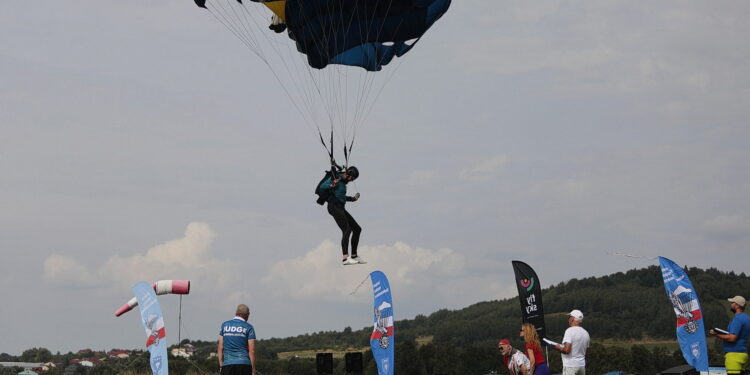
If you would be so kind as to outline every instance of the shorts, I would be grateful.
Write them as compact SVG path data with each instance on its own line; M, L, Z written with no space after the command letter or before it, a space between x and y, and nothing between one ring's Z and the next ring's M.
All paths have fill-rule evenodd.
M585 367L563 367L563 370L562 375L585 375Z
M725 354L725 365L727 374L742 374L748 363L748 353L730 352Z
M221 367L220 375L248 375L252 374L252 365L235 364L237 365L226 365Z
M536 365L534 370L534 374L532 375L550 375L550 371L546 363L542 361L542 363Z

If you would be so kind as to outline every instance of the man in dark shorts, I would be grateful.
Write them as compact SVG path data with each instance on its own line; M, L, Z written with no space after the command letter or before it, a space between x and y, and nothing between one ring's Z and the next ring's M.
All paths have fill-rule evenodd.
M234 318L222 324L218 341L217 356L219 360L220 371L220 375L256 375L255 360L255 344L256 338L254 327L247 322L249 315L249 307L241 303L236 309L236 313Z

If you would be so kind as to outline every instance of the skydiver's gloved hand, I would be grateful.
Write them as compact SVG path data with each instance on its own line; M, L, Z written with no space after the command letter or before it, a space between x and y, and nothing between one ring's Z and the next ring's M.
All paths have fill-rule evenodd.
M334 179L333 179L330 185L330 187L335 187L338 183L341 180L337 178L336 178Z

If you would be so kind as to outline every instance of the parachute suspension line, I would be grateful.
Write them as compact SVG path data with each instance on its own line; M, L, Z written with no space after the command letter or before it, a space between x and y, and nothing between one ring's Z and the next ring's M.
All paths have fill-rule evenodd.
M370 74L366 78L365 83L368 94L370 93L375 80L375 74ZM382 23L381 26L378 30L376 35L375 40L379 40L384 26ZM387 9L386 10L386 14L389 14L393 4L393 0L389 0ZM382 58L377 62L379 66L382 62ZM400 28L400 26L403 21L402 19L399 24L399 25L396 29ZM363 106L367 106L367 102L365 102ZM378 4L379 6L380 0L378 0ZM373 21L374 23L374 16Z
M317 78L313 78L319 93L321 101L328 117L331 133L338 122L341 133L345 138L345 133L346 127L342 125L347 121L340 116L341 111L337 111L337 107L339 107L338 100L341 96L340 83L335 78L340 78L341 72L341 68L335 64L329 64L325 69L317 70L316 73L322 76L324 86L319 85ZM329 17L326 24L322 25L321 32L323 38L313 38L316 48L321 51L328 51L330 35L328 34L328 30L334 30L335 25L335 21L333 17ZM316 11L320 14L333 14L341 12L332 12L336 9L331 8L331 2L326 2L324 6L320 4L316 4ZM329 59L333 56L325 54L326 58ZM334 44L337 36L334 34ZM310 64L304 64L309 67ZM343 17L339 16L340 20Z
M262 29L253 16L244 6L240 5L243 9L245 13L245 23L240 19L233 7L229 5L235 15L234 22L225 6L221 5L221 1L212 1L211 4L218 4L215 12L208 8L212 15L243 43L249 49L267 65L285 93L302 117L306 119L305 123L315 122L314 120L309 122L310 118L300 107L298 102L294 98L271 64L254 35L250 30L249 22L251 19L258 31ZM260 32L272 46L270 39L264 32ZM241 24L245 31L244 34L236 24ZM310 103L306 102L304 104L309 108L312 108ZM285 66L287 61L281 59ZM308 108L308 112L312 113L314 112ZM277 54L281 55L277 50ZM249 20L247 16L249 14Z
M315 25L304 34L297 35L297 44L285 38L286 43L266 32L263 17L267 7L259 6L257 11L249 5L237 0L196 0L198 6L202 2L214 5L210 10L212 15L266 64L286 95L311 129L321 141L330 159L334 153L333 140L327 145L322 139L323 128L326 124L337 144L342 144L347 167L352 157L353 144L357 134L366 123L386 85L391 81L403 61L401 58L394 70L388 65L389 71L378 74L364 68L331 62L341 47L349 45L349 37L356 40L358 33L362 40L378 41L385 30L398 30L405 21L386 21L381 17L390 17L390 11L394 9L395 0L375 0L373 5L359 4L360 0L337 1L299 1L298 23L302 25ZM316 48L320 58L327 59L327 67L323 69L314 68L309 64L310 56L302 52L302 41L307 46ZM378 58L372 55L372 61L382 69L382 62L392 59L392 49ZM369 9L373 8L381 10L370 15ZM302 62L303 68L296 65L297 61ZM353 69L362 69L356 73ZM262 36L254 34L259 31ZM366 49L369 45L360 47Z
M370 276L369 273L350 294L349 292L349 295L354 295L359 289L366 281Z
M359 128L363 125L369 115L370 111L367 107L372 108L380 95L380 91L374 98L371 95L374 82L376 77L375 73L366 70L360 73L360 82L364 82L361 86L353 119L352 120L352 129L350 151ZM376 18L374 16L369 20L371 21L367 28L366 40L369 40L369 30L372 29L372 24ZM389 0L385 14L388 15L393 4L393 0ZM381 24L381 26L378 30L375 39L378 40L385 24ZM380 7L380 0L377 0L376 7ZM378 62L379 66L381 64L383 56Z
M395 74L401 66L404 60L400 58L395 68L391 69L378 91L372 101L370 101L368 108L366 108L363 115L358 123L355 123L353 131L354 133L352 139L352 143L360 127L364 125L365 120L367 119L374 108L375 104L382 93L384 89L395 75Z
M326 146L324 139L323 141L322 133L319 132L320 140L323 146L326 150L329 156L332 165L333 163L333 154L331 150L329 150L328 146Z
M337 164L335 160L334 154L334 136L333 129L331 130L330 139L330 144L331 160L332 168L339 169Z
M296 81L297 87L301 87L299 91L304 100L303 102L308 112L307 114L302 113L303 117L309 120L308 125L311 123L315 125L319 133L321 132L319 122L317 118L317 111L315 111L313 103L314 99L312 94L318 93L319 98L323 98L320 88L312 73L312 69L304 59L304 55L300 55L295 48L293 52L292 44L287 44L287 51L292 58L288 59L284 58L282 52L277 49L269 37L262 33L272 46L274 50L280 58L286 69L290 77L295 76L288 67L287 60L292 60L299 58L303 61L302 65L307 69L307 73L311 79L309 80L303 79L303 75L296 64L291 64L294 66L297 79ZM334 120L329 115L329 122L332 126ZM277 79L283 86L284 84L277 76ZM269 68L273 70L273 67L269 65ZM295 98L290 98L293 102Z
M220 1L215 1L211 4L219 3L214 12L211 8L205 7L213 16L233 34L246 45L246 47L263 60L266 60L259 48L257 41L251 33L243 33L235 24L239 22L233 22L229 15L229 11L222 5Z
M392 79L403 63L403 59L397 59L399 60L395 68L391 69L388 73L377 93L374 98L370 101L369 106L365 104L366 108L363 115L354 122L352 139L352 143L358 131L364 124L364 123L374 108L375 103L376 103L383 91L385 87ZM389 10L392 5L394 0L390 0L388 8ZM396 29L400 28L403 21L401 21ZM378 38L382 30L382 26L378 33ZM412 45L416 43L421 37L415 41ZM382 57L378 64L382 63ZM374 82L374 76L371 81Z
M280 43L273 40L262 30L263 28L249 10L244 6L242 6L244 16L246 20L249 18L260 32L259 33L265 38L269 45L280 59L289 77L293 76L293 75L286 58L284 58L282 52L275 45ZM299 90L303 97L302 101L309 114L309 118L306 117L304 112L300 114L307 120L311 120L312 123L317 123L317 121L314 117L314 112L308 90ZM266 56L262 57L268 67L275 73L273 66L271 65ZM295 68L295 72L297 76L301 76L296 65L292 64ZM285 86L284 82L281 81L277 75L276 77L281 85ZM300 80L295 83L304 83L304 80Z
M345 169L348 169L349 163L349 155L347 151L346 143L344 143L343 152L344 150L345 160Z
M249 29L250 26L245 17L246 22L242 22L240 16L236 10L236 6L230 6L229 7L232 11L234 18L237 22L237 23L241 25L245 31L245 34L253 41L255 45L257 50L256 54L260 55L262 59L265 59L265 55L260 44L255 36ZM244 8L244 6L240 5L239 6Z
M238 32L232 24L225 18L224 14L219 13L221 17L215 12L210 8L206 7L206 8L218 22L222 24L225 28L238 38L247 48L254 52L256 52L254 48L251 41L247 40L247 37Z

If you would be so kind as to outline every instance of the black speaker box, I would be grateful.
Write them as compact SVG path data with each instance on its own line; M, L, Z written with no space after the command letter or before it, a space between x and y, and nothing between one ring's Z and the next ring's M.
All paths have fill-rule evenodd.
M345 353L346 373L351 374L361 374L363 371L363 356L361 352L351 352L351 353Z
M332 353L317 353L316 356L317 374L333 374L333 357Z

